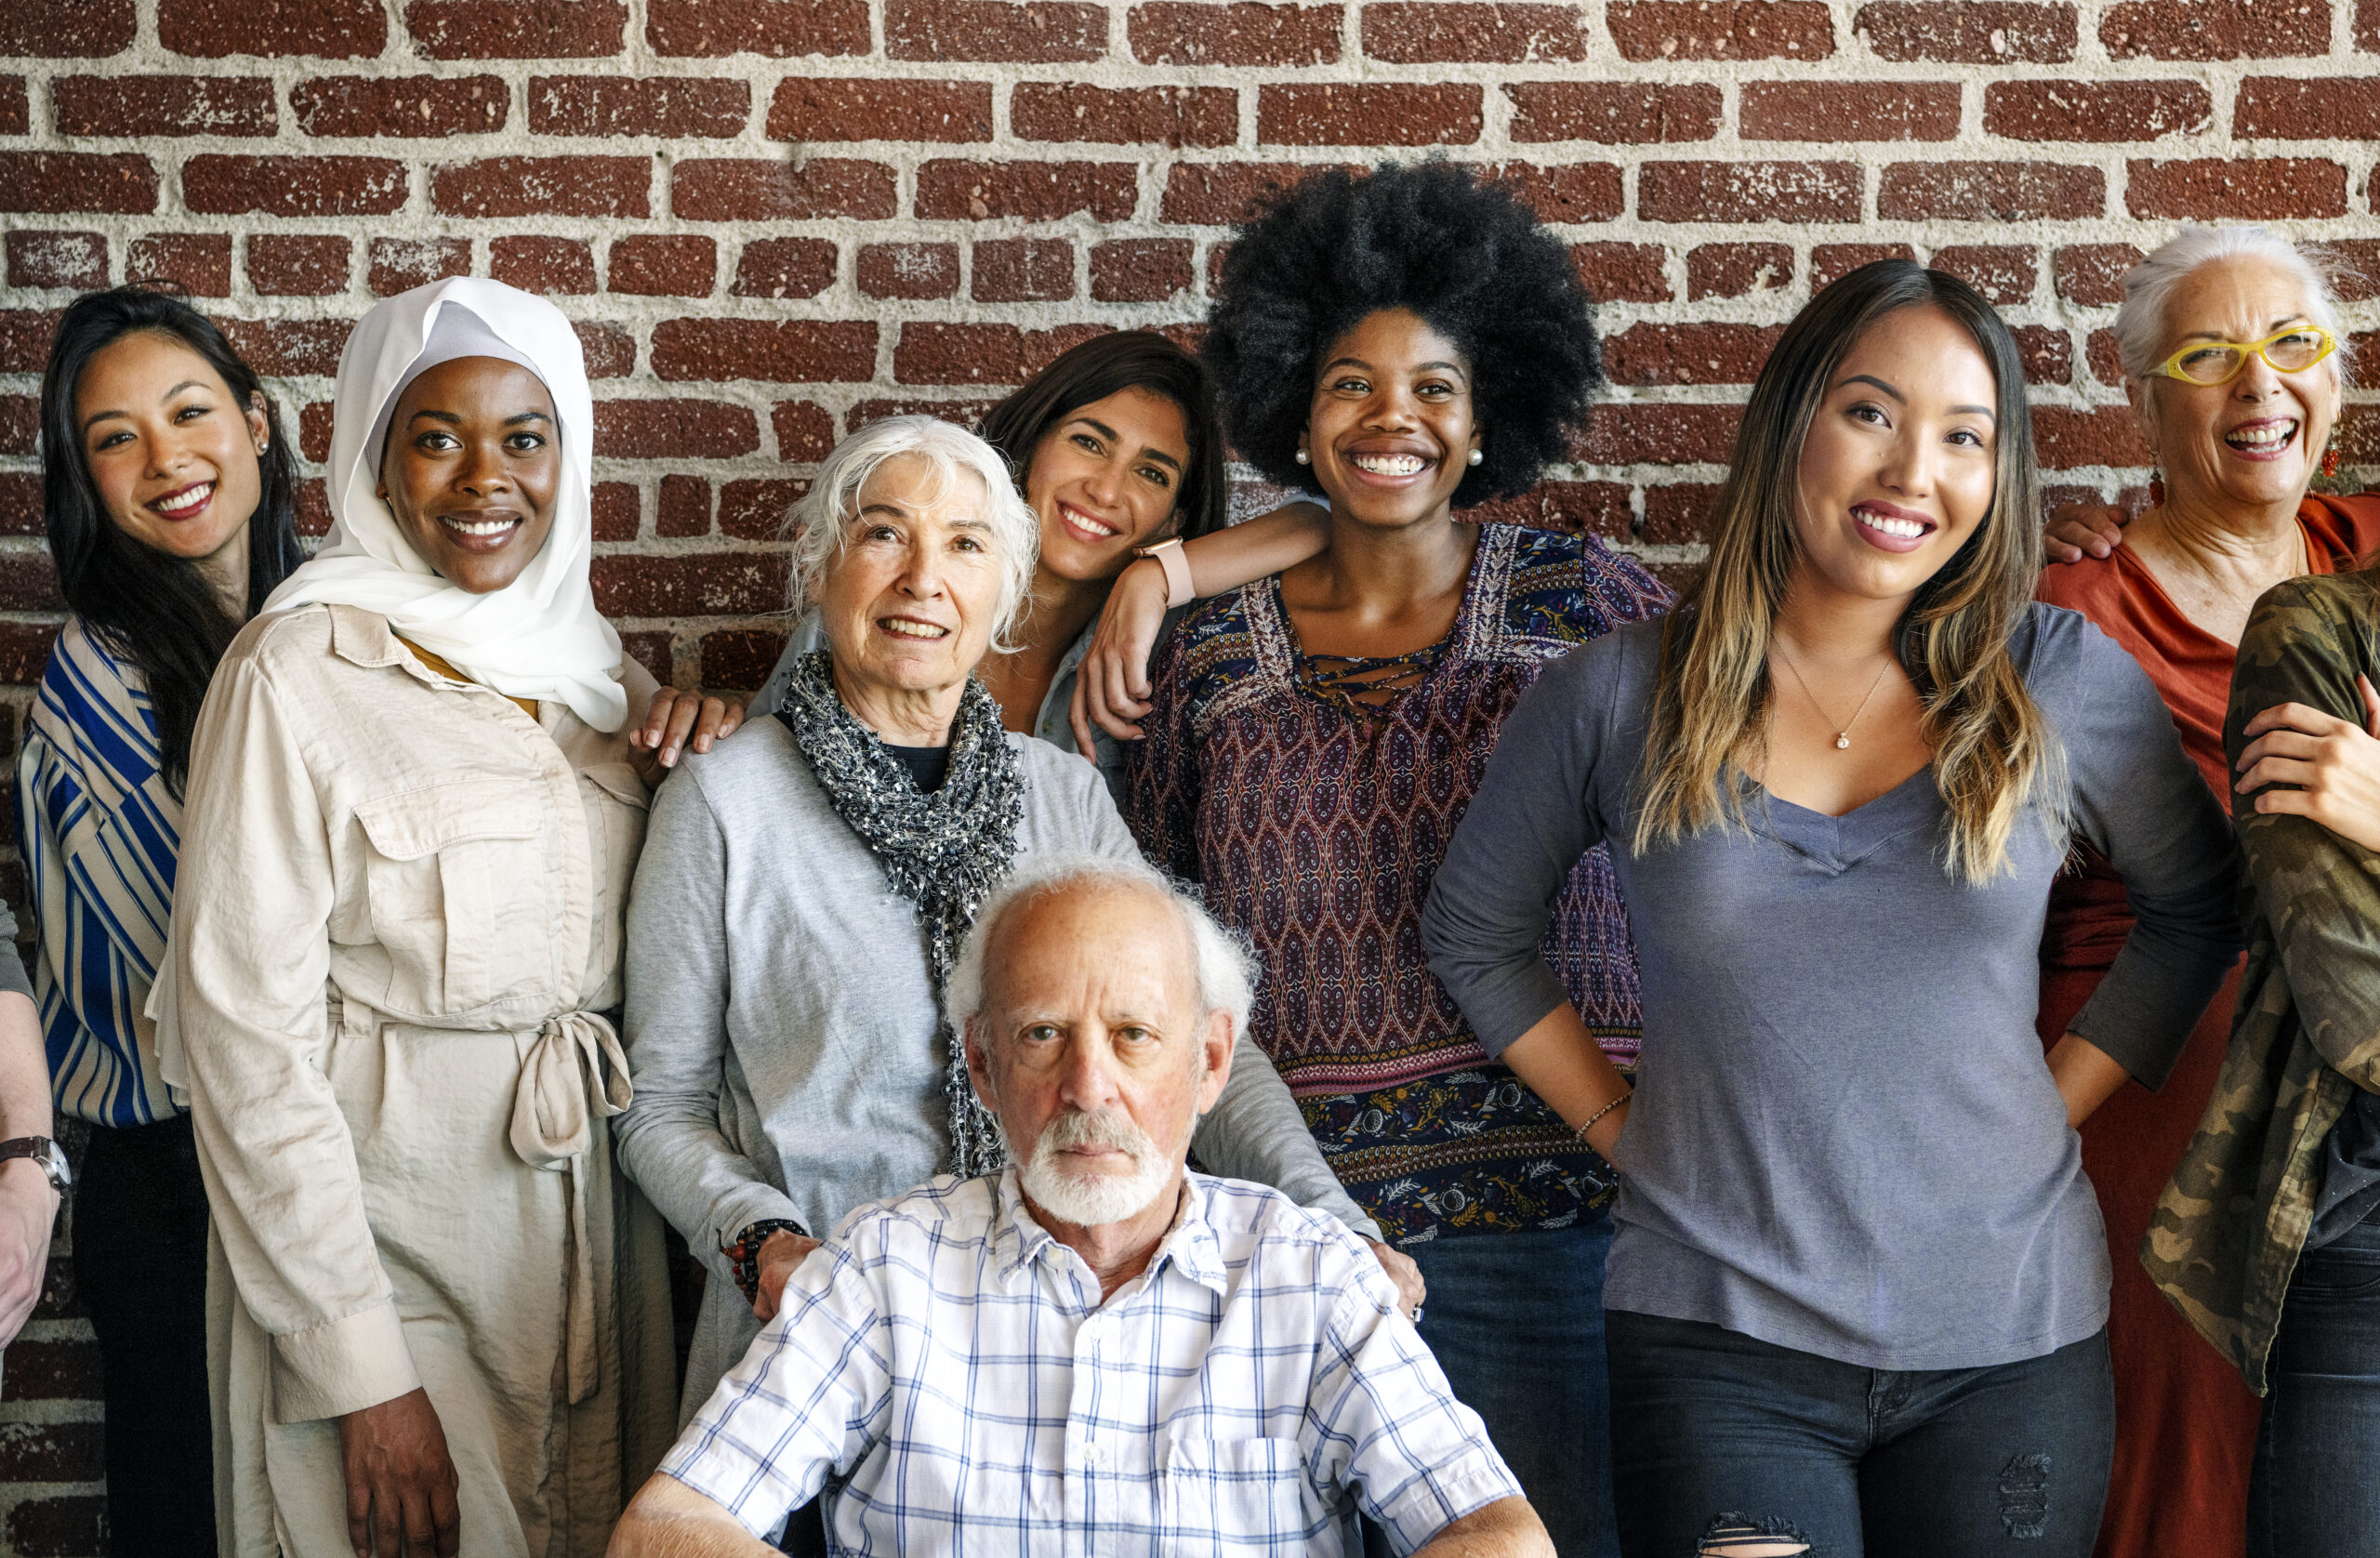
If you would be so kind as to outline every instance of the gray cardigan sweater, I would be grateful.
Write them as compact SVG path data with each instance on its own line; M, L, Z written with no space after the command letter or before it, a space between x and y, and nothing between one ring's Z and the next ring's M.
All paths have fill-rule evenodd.
M911 1189L942 1171L945 1155L944 1050L919 924L911 904L892 892L876 858L836 812L780 720L760 718L707 754L690 754L656 796L628 909L626 1031L635 1097L612 1126L620 1163L711 1270L689 1361L681 1418L690 1418L758 1333L759 1327L719 1250L756 1219L789 1218L822 1238L853 1208ZM1298 1107L1261 1051L1242 1036L1228 1085L1195 1136L1195 1152L1211 1172L1271 1184L1373 1239L1379 1235L1320 1156ZM1046 743L1010 733L1026 781L1018 852L1138 853L1093 765Z

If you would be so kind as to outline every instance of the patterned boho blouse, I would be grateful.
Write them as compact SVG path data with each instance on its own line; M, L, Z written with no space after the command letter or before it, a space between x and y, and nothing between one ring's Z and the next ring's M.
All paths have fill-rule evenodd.
M1355 1198L1399 1246L1458 1235L1565 1226L1608 1195L1599 1161L1507 1067L1489 1062L1449 997L1427 970L1419 924L1435 868L1481 778L1505 716L1545 663L1621 624L1665 612L1671 595L1637 565L1593 537L1488 524L1449 636L1431 650L1384 662L1304 656L1272 578L1194 608L1157 656L1152 710L1128 757L1127 820L1153 859L1202 886L1210 910L1254 944L1264 970L1250 1027L1299 1101L1324 1153ZM1633 1063L1640 1024L1637 961L1606 853L1601 848L1580 860L1556 904L1545 948L1590 1027L1618 1064ZM1366 686L1401 688L1378 704Z

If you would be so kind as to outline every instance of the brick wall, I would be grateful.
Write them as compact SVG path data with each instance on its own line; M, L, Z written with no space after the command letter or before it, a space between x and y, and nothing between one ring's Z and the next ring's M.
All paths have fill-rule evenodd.
M2122 268L2183 217L2269 219L2355 245L2380 277L2373 139L2380 138L2380 0L1594 0L1585 4L1008 0L0 0L0 741L7 745L57 615L38 525L33 400L51 315L78 289L146 275L182 282L274 381L310 462L327 454L329 376L350 322L377 297L463 271L552 292L581 326L598 394L597 592L641 657L681 680L747 688L773 654L786 566L767 538L803 475L840 432L890 408L937 407L962 417L1087 332L1197 321L1228 227L1253 193L1303 166L1439 152L1497 165L1561 229L1602 308L1613 387L1567 465L1515 510L1540 522L1590 527L1671 570L1698 557L1699 519L1750 379L1781 323L1818 284L1880 253L1911 253L1970 277L2017 325L2029 354L2043 463L2058 494L2137 492L2143 454L2127 426L2107 330ZM58 1293L10 1354L0 1416L0 1555L96 1551L98 1431L88 1331ZM2350 462L2380 465L2380 408L2358 395L2343 433ZM307 490L307 528L326 524L317 480Z

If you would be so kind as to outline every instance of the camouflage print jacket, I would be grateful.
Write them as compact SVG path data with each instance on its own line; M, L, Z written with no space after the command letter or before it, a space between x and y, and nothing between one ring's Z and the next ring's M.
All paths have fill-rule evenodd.
M2380 857L2302 817L2257 813L2250 798L2234 795L2235 826L2249 866L2248 949L2231 1041L2215 1091L2190 1146L2165 1190L2139 1253L2151 1277L2191 1324L2240 1368L2261 1395L2285 1294L2312 1219L2327 1137L2358 1087L2380 1092ZM2258 602L2238 651L2224 738L2235 770L2248 720L2267 707L2293 701L2362 724L2357 676L2369 672L2380 683L2380 572L2299 578L2272 589Z

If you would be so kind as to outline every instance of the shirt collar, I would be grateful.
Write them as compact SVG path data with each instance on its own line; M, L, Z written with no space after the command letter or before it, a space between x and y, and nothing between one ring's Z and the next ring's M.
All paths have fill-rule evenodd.
M1153 1285L1168 1267L1221 1296L1227 1296L1229 1280L1219 1240L1209 1219L1210 1186L1205 1176L1186 1171L1176 1215L1143 1274L1143 1286ZM996 1270L1004 1287L1043 1258L1064 1247L1034 1219L1022 1195L1018 1169L1012 1166L1001 1173L995 1191L996 1208L992 1244Z

